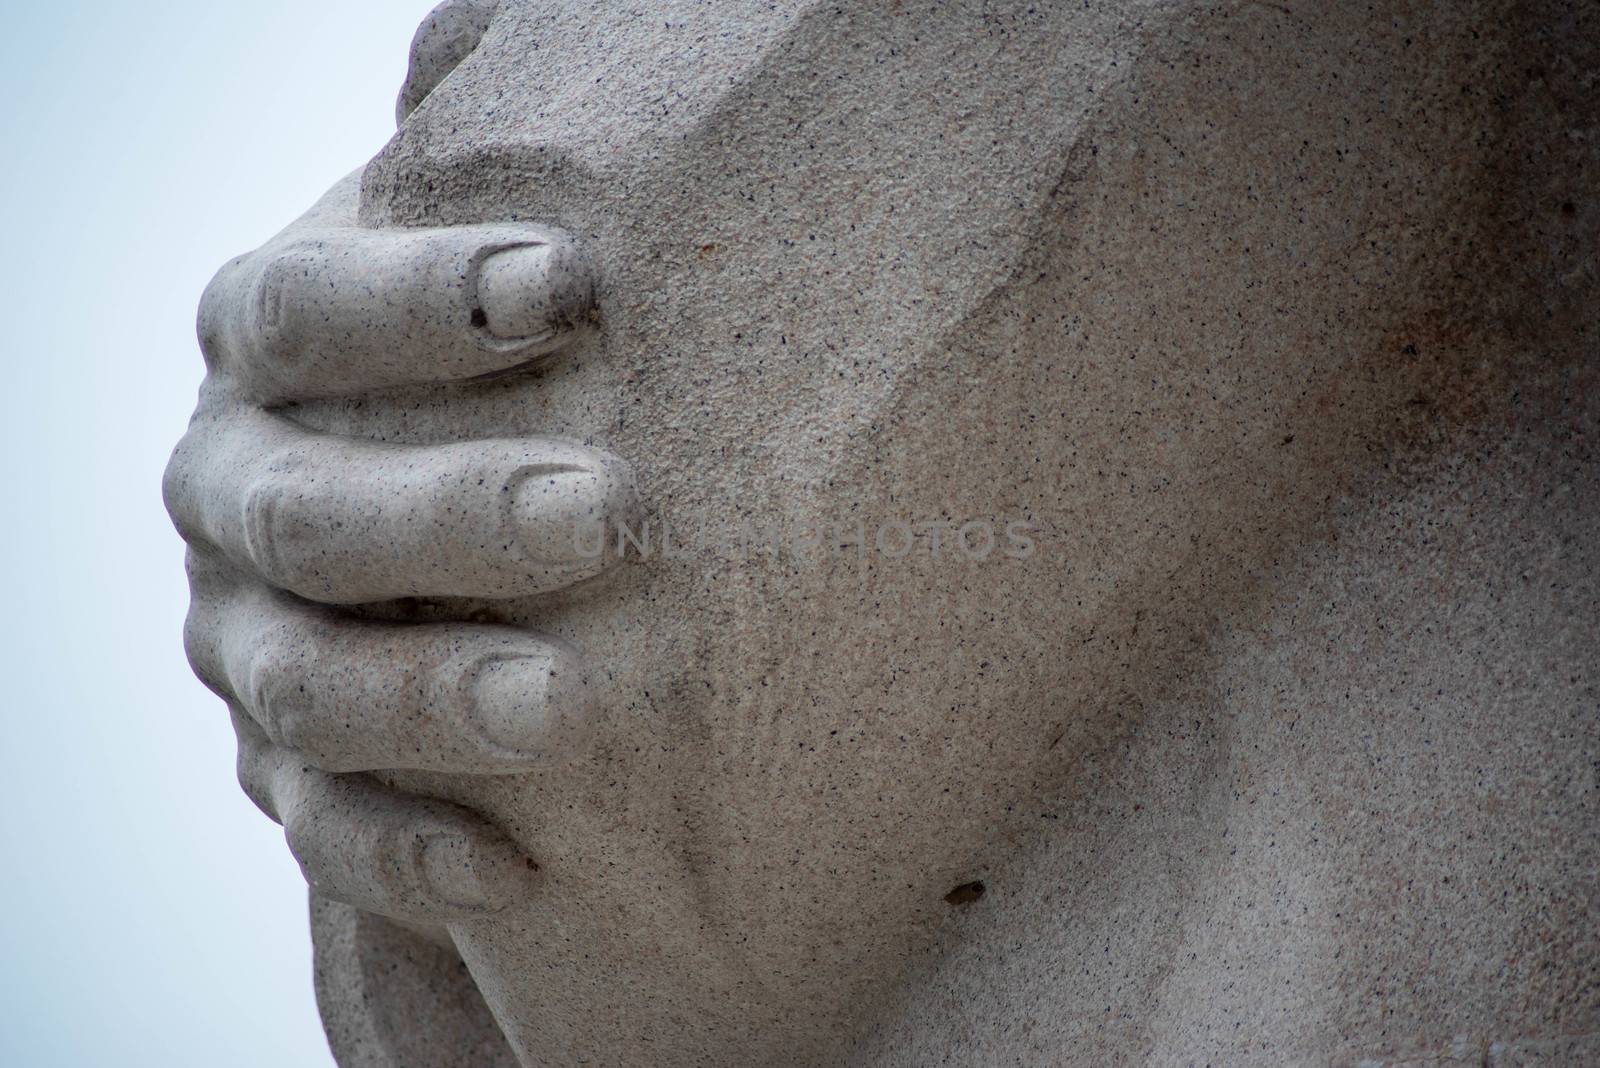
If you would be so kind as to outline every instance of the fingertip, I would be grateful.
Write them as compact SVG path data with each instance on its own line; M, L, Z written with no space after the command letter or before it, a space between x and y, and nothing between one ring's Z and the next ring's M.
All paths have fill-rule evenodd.
M592 730L594 696L579 654L547 639L534 648L515 654L500 653L485 659L474 672L467 716L482 734L489 753L512 767L559 761L584 748L582 742Z
M396 124L401 125L429 94L476 48L487 29L498 4L497 0L445 0L424 18L412 40L407 76L396 102Z
M588 324L593 306L592 272L569 243L556 241L518 245L493 251L479 263L473 324L501 341L535 344Z
M546 569L555 585L563 585L607 568L620 560L623 532L639 530L642 504L633 470L624 460L595 450L575 452L571 462L528 466L513 474L509 499L510 518L529 561Z
M459 917L491 915L502 910L527 891L539 866L504 840L460 830L443 830L425 836L419 851L418 864L420 877L440 911Z

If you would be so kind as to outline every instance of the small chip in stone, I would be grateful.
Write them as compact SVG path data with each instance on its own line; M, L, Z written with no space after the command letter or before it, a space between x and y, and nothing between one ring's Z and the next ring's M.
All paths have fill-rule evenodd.
M973 903L983 896L986 887L980 880L958 885L945 895L945 901L952 905L960 906Z

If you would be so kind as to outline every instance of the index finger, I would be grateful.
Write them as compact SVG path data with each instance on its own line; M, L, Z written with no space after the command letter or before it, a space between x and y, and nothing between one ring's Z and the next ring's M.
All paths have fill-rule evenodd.
M383 230L330 224L344 213L319 205L312 215L256 251L229 262L213 279L200 302L199 335L209 362L252 399L265 403L364 393L379 389L476 377L512 368L562 346L592 318L593 274L572 239L559 231L516 222L413 230ZM351 191L339 188L336 195L347 200Z

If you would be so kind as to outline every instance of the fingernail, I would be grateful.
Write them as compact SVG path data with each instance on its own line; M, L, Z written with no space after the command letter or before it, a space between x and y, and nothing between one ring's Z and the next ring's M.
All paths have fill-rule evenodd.
M638 499L631 476L622 467L601 466L594 469L575 467L527 470L511 493L512 521L524 550L536 561L563 567L595 568L615 555L619 523L637 528Z
M478 308L482 314L480 325L495 337L504 339L541 338L572 325L583 314L589 296L585 276L568 262L572 257L548 244L518 246L491 254L480 264L477 285Z
M422 876L429 890L439 903L461 910L486 911L498 908L506 903L493 895L475 870L477 859L472 843L462 833L440 832L430 836L422 845L420 859Z
M555 664L550 656L530 656L490 658L478 668L472 687L473 715L479 728L493 745L533 759L539 756L548 736L547 721L555 683Z

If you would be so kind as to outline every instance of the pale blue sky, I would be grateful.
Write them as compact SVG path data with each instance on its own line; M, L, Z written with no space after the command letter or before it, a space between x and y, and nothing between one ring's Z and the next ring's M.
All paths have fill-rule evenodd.
M3 619L0 756L5 794L0 812L0 1006L0 1064L10 1068L331 1066L312 995L304 888L279 832L242 797L233 775L233 744L224 707L193 680L181 654L182 551L159 503L159 473L190 412L202 368L193 335L194 304L214 268L277 230L388 139L410 35L435 0L115 3L11 4L0 43L0 181L8 250L0 262L6 321L0 328L10 407L2 422L4 507L0 546L11 601Z

